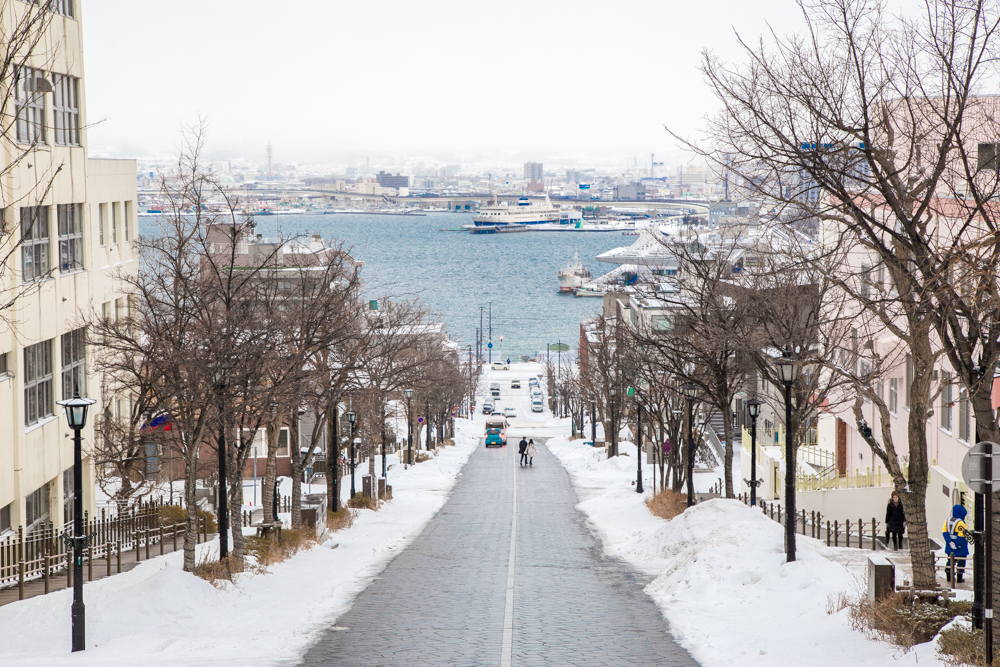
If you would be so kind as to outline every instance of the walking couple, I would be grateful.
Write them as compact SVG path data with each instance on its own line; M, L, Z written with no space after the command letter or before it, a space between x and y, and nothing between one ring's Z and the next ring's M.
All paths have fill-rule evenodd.
M521 467L528 466L533 466L533 458L537 451L536 447L532 440L525 440L523 436L519 444L520 462Z

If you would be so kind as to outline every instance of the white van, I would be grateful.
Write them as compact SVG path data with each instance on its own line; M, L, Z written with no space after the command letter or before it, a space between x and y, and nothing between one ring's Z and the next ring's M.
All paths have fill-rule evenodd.
M491 365L491 370L509 370L509 365L502 362L493 362Z
M543 411L543 405L541 400L536 398L536 399L532 401L531 407L531 411L537 413Z

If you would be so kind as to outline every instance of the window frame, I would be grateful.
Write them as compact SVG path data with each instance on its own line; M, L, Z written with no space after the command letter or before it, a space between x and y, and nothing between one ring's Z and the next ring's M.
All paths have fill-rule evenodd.
M59 265L61 274L72 273L84 270L83 228L80 204L58 204L57 209L57 236L59 244ZM72 230L68 228L72 225Z
M100 203L97 205L98 211L99 241L99 247L105 247L105 230L107 214L106 210L108 205L105 203Z
M75 330L62 334L60 342L61 378L62 399L67 400L79 395L81 397L87 397L86 374L86 328L82 327Z
M18 144L32 145L47 144L45 116L46 106L46 94L34 92L37 84L38 79L44 79L44 71L28 67L21 67L16 70L14 90L15 114L15 138Z
M71 146L80 146L80 132L79 79L70 75L53 74L53 141L54 145Z
M45 206L20 207L21 240L22 282L28 283L46 279L49 275L51 269L49 207ZM26 230L25 225L26 216L31 220ZM25 262L30 256L30 262Z
M53 382L54 372L52 360L52 338L23 348L24 354L24 389L25 399L24 410L25 426L30 427L54 415L53 402Z

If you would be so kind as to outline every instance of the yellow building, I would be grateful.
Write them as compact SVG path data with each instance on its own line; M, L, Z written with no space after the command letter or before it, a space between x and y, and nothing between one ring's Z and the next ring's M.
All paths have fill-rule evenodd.
M0 291L0 391L0 537L21 526L27 529L50 520L56 527L71 519L73 450L71 433L58 401L79 393L100 400L100 384L92 374L92 355L85 349L84 320L91 313L121 314L127 305L117 273L138 270L131 243L137 233L136 164L130 160L96 160L87 158L87 122L80 0L60 0L50 3L9 2L0 11L5 37L15 33L33 11L46 14L37 25L41 39L12 72L2 74L16 85L4 85L6 115L12 119L3 122L0 192L4 232L0 240ZM84 436L84 508L94 513L95 472L88 456L97 409L92 409Z

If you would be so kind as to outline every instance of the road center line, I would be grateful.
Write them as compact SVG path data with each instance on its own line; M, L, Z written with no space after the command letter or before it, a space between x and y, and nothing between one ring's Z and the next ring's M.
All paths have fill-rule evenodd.
M515 553L517 526L517 469L512 456L512 466L514 466L513 501L511 532L506 590L505 607L500 667L511 667L512 661L513 615L514 589Z

